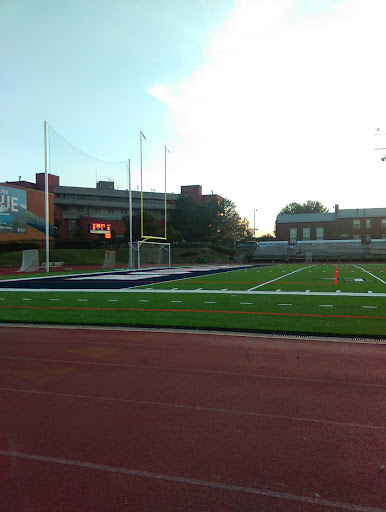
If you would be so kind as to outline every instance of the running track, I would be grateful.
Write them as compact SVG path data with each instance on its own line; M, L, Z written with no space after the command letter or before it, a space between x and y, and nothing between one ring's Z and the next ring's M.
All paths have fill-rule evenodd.
M313 512L349 510L371 512L384 510L385 473L384 469L385 411L385 348L384 344L362 344L241 336L122 330L13 327L0 325L0 510L8 512L105 512L142 511Z

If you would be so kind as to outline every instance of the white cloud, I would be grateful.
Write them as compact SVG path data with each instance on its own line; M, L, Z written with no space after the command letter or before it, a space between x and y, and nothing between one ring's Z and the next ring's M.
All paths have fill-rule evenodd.
M255 221L262 231L272 230L276 214L286 204L293 201L320 200L331 209L336 202L343 208L355 207L384 206L385 169L373 149L375 127L385 122L386 71L384 65L386 3L382 0L344 0L331 4L327 11L299 13L296 0L240 0L231 18L213 37L207 49L205 63L179 86L177 94L165 85L153 86L148 92L168 105L170 120L176 135L173 167L177 184L201 183L208 192L212 190L235 201L240 214L253 222L253 208L260 209Z

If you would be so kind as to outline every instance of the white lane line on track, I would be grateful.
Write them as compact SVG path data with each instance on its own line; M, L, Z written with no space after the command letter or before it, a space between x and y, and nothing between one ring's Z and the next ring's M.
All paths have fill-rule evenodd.
M262 283L256 286L249 289L248 290L248 291L252 291L257 289L261 287L279 280L282 279L307 268L309 268L308 265L307 267L303 267L301 268L286 274L269 281Z
M173 403L149 401L126 399L110 397L95 396L65 393L59 393L43 391L24 390L11 388L0 388L0 391L5 392L18 393L33 394L41 396L52 396L64 398L94 400L141 405L145 405L155 407L161 407L182 409L202 411L211 413L215 413L272 419L308 423L312 423L339 426L346 428L356 428L369 429L379 431L385 431L386 427L375 425L362 424L329 420L301 417L295 417L283 415L245 411L199 406L195 406L177 403Z
M267 498L278 499L336 508L344 510L359 512L384 512L384 510L377 508L323 499L280 492L241 486L240 485L224 484L218 482L199 480L187 477L157 473L140 470L112 466L84 461L65 459L53 457L7 450L0 450L0 455L17 458L67 466L80 467L84 469L89 469L138 477L146 478L202 487L231 492L235 492L245 494L250 494Z
M321 379L317 379L293 377L287 377L267 375L235 372L229 372L217 370L207 370L187 368L168 367L146 365L115 363L111 363L92 361L58 360L45 359L8 356L0 356L0 359L28 361L36 361L66 364L80 364L114 367L143 369L154 370L172 371L190 373L198 373L214 375L222 375L252 378L258 378L280 380L298 381L305 382L315 382L325 384L353 385L357 386L374 387L386 388L386 385L382 384L375 384L363 382L350 382ZM176 349L181 347L172 347Z

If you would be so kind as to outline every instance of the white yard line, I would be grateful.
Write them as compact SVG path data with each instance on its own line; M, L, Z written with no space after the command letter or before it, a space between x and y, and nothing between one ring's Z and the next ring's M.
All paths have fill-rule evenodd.
M307 268L307 269L311 267L308 266L307 267L303 267L287 274L285 274L272 280L265 282L249 289L248 290L248 291L252 291L257 289L261 287L279 280L293 274L298 272Z
M280 291L230 290L178 290L156 289L142 289L134 288L112 289L27 289L3 288L0 292L47 293L108 293L112 294L131 293L143 293L192 294L220 294L240 296L241 295L278 295L301 296L305 295L310 296L337 296L336 292L319 292ZM370 297L375 298L386 297L386 293L372 293L340 292L339 297L343 296L358 297Z
M367 273L371 276L377 279L383 283L384 284L386 284L386 281L382 280L382 279L375 275L363 268L357 265L352 265L355 267Z

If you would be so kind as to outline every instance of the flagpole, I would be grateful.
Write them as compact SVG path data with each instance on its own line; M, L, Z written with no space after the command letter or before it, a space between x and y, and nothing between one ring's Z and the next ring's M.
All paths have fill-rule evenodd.
M48 183L48 164L49 166L48 159L48 125L47 121L44 121L44 130L45 152L45 239L46 261L46 272L49 273L49 204Z

